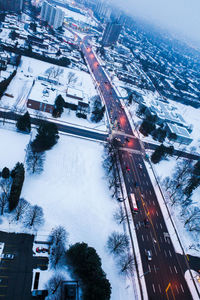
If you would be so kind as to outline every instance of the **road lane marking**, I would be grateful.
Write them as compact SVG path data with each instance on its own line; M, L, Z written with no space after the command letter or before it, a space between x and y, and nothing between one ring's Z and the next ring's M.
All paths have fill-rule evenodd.
M149 185L147 180L146 183L147 187Z
M151 268L149 264L148 266L149 272L151 272Z
M169 249L169 255L172 257L171 251Z
M154 200L152 201L154 206L155 206L155 204Z
M178 273L178 272L175 265L174 266L175 272Z
M152 193L149 189L149 194L152 195Z
M158 230L158 226L156 222L155 225Z
M149 239L148 235L146 235L147 239L148 242L149 240Z
M182 292L184 293L184 290L182 284L180 284Z
M156 214L158 217L158 212L156 210Z
M158 285L159 289L159 290L161 294L161 288L159 283Z
M157 272L157 270L155 265L154 264L154 270L156 274Z
M144 243L144 238L142 234L141 236Z
M0 285L0 288L7 288L9 286L7 285Z
M169 267L171 274L172 272L172 270L170 266Z
M165 250L164 251L166 258L167 256L167 254Z
M160 224L161 230L163 228L161 222Z
M162 242L162 237L160 237L160 241Z
M178 295L179 293L179 291L177 285L175 285Z
M155 288L153 283L152 285L153 289L153 290L155 294Z
M132 192L132 187L130 187L130 191Z

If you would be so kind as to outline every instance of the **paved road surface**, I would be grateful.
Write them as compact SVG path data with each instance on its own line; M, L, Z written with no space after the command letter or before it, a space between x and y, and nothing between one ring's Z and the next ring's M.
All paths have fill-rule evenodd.
M191 295L184 277L183 269L186 268L185 259L180 261L174 249L166 227L164 219L148 173L143 161L142 150L140 142L133 134L129 121L121 104L105 73L96 58L88 41L88 38L84 38L83 41L79 40L81 48L96 81L100 93L104 100L111 123L111 125L115 132L114 136L121 140L122 146L119 151L119 157L126 187L128 194L134 192L139 210L139 214L132 214L133 220L136 228L136 232L140 250L143 268L147 289L149 299L161 300L166 299L186 300L192 299ZM151 250L152 254L152 260L150 261L147 259L145 250ZM144 225L144 220L148 220L149 224L148 229ZM129 198L130 209L133 205Z

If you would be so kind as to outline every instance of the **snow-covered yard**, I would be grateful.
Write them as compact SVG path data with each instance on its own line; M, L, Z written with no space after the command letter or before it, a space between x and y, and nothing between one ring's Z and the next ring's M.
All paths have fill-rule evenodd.
M45 219L45 223L38 233L40 237L46 238L53 227L59 225L64 226L69 233L69 244L83 241L95 248L102 259L102 266L112 286L112 300L116 300L133 299L133 291L130 283L118 275L118 271L113 260L106 251L105 246L108 236L113 230L122 231L122 227L117 226L113 219L113 213L118 205L111 197L107 184L102 166L103 145L97 143L64 135L60 135L60 139L53 149L46 152L46 158L44 166L44 172L40 175L26 175L21 196L27 200L33 205L37 204L43 208ZM10 130L0 129L0 139L4 141L1 147L0 164L0 169L6 166L12 169L17 161L24 162L25 152L25 147L29 140L29 135L24 135ZM4 221L1 225L1 229L15 231L16 227L13 223L6 229L8 222Z
M19 67L16 75L11 82L6 91L10 96L4 95L1 99L0 103L0 107L21 110L23 109L26 110L26 103L32 87L33 81L37 79L38 76L44 76L46 71L50 68L59 68L64 72L56 79L63 85L63 89L66 88L67 75L71 72L75 74L77 81L73 85L73 87L83 92L83 97L91 101L91 111L92 109L92 102L91 98L97 94L94 84L91 77L88 73L82 71L76 70L69 68L59 67L49 63L23 56ZM64 112L61 117L57 120L70 123L92 128L96 127L100 130L106 130L105 120L103 119L100 123L96 124L90 121L90 113L87 120L77 117L75 112L64 108ZM28 109L30 114L38 114L38 112L32 109ZM45 117L52 117L50 113L45 113L39 112ZM38 94L38 99L40 96Z

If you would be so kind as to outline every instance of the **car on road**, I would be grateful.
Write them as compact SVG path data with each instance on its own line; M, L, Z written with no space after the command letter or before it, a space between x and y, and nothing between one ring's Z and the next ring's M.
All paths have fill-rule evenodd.
M135 188L139 187L139 186L138 182L135 182L134 185Z
M7 259L11 260L14 259L14 254L3 253L1 256L2 259Z
M148 261L151 261L152 259L152 254L151 250L146 250L145 248L145 254L147 258Z
M144 220L144 226L147 228L150 226L149 221L146 217Z
M37 246L36 251L38 253L42 253L40 252L44 253L49 251L48 248L38 247Z
M139 165L139 169L142 169L142 164L139 163L138 167Z

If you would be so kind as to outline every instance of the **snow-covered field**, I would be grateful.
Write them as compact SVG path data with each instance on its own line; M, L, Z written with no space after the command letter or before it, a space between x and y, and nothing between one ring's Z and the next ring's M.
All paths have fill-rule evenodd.
M64 12L66 17L68 18L72 18L76 21L80 21L93 26L96 26L96 22L92 19L91 18L88 14L88 16L86 15L81 14L76 12L74 12L65 8L61 7L61 8Z
M113 260L107 253L105 249L105 244L110 233L115 230L122 231L122 228L115 224L113 220L113 213L118 205L111 197L107 184L102 166L102 162L103 146L98 143L72 137L61 135L57 145L51 150L46 152L46 158L44 166L44 172L40 175L31 175L26 174L25 180L21 196L27 200L33 205L37 204L43 208L45 219L45 223L38 233L40 240L42 235L45 240L53 226L63 225L69 233L69 244L83 241L95 248L102 259L102 266L112 286L112 300L116 300L133 299L133 294L130 282L126 281L119 275ZM25 155L25 147L29 140L29 135L21 134L10 130L0 129L0 138L3 142L0 151L0 169L6 166L12 169L17 161L23 162ZM0 227L1 229L15 231L16 227L12 222L7 229L7 222L3 222Z

